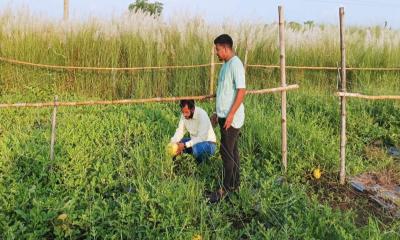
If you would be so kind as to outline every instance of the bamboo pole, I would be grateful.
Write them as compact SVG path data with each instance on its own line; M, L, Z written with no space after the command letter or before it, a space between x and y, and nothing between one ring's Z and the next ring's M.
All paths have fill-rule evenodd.
M216 95L205 95L203 96L195 96L175 97L163 98L159 97L155 98L139 99L133 99L111 100L86 101L76 102L57 102L56 106L80 106L103 105L107 105L130 104L141 103L162 102L166 102L179 101L184 99L203 100L212 98ZM46 102L44 103L26 103L4 104L0 104L0 108L19 107L50 107L55 105L51 102Z
M40 108L58 106L82 106L105 105L111 105L134 104L144 103L159 102L168 102L179 101L184 99L203 100L215 98L215 94L211 94L213 95L193 96L161 98L134 99L110 100L106 101L106 100L93 101L71 102L59 102L53 103L55 102L35 103L20 103L4 104L0 104L0 108L14 108L33 107ZM283 91L292 90L299 88L297 84L291 85L284 87L280 87L267 89L255 90L247 90L245 94L261 94L274 93Z
M68 21L69 17L69 0L64 0L64 21Z
M247 65L248 61L248 50L247 47L245 51L244 62L244 67L245 73L247 73L247 69L248 63Z
M58 100L58 96L55 96L54 101L54 107L52 117L52 127L51 136L50 153L50 160L54 161L54 147L56 139L56 119Z
M340 85L339 85L341 82L340 70L341 68L339 66L338 62L336 63L337 67L337 89L340 89Z
M400 100L400 96L396 95L383 95L375 96L365 95L358 93L339 92L338 92L335 94L340 97L349 97L365 99L372 100Z
M249 94L262 94L273 93L285 91L297 89L299 88L299 85L295 84L291 85L288 85L284 87L280 87L267 89L255 90L246 90L246 95Z
M213 45L211 52L211 56L210 73L210 92L208 93L213 94L214 92L214 86L215 70L215 49Z
M282 6L278 6L279 18L279 31L280 53L280 70L281 86L286 88L286 73L285 64L286 66L285 57L285 33L284 10ZM281 93L281 115L282 113L281 120L282 128L281 132L282 146L282 162L285 172L287 172L287 139L286 106L286 92L284 89Z
M340 96L341 116L340 140L340 184L343 185L345 184L346 172L345 173L346 149L346 96ZM340 30L340 37L341 59L341 92L346 92L346 63L345 40L344 17L344 8L340 6L339 10Z
M116 78L117 72L114 70L111 71L112 77L112 95L113 99L115 95L116 97L117 89L117 80ZM113 64L114 66L114 63Z

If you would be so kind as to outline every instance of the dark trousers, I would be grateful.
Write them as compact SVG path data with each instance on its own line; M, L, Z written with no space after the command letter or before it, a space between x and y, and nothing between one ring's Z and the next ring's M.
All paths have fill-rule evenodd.
M225 118L219 118L218 120L220 128L221 134L221 144L220 151L221 157L223 161L223 186L226 191L230 191L238 189L240 182L240 158L238 148L238 141L240 130L232 127L232 126L226 130L223 127L225 123Z

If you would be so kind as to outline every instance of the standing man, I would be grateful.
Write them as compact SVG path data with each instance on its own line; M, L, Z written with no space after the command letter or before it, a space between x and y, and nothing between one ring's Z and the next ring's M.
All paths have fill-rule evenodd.
M213 129L208 115L206 111L199 107L195 105L194 100L180 100L181 115L180 120L178 126L174 135L171 139L171 143L178 144L178 149L177 151L178 155L184 153L192 154L196 160L198 164L205 162L209 157L215 153L216 147L216 137ZM191 138L183 138L186 132L189 132Z
M238 190L240 182L240 160L238 148L238 140L241 126L243 126L245 117L243 101L246 93L245 78L245 72L244 67L241 61L235 54L233 50L233 40L228 34L223 34L214 39L216 54L220 61L225 61L219 73L216 96L216 112L212 115L211 120L213 124L219 123L221 134L221 144L220 151L223 162L223 185L209 196L209 202L214 203L219 202L228 192Z

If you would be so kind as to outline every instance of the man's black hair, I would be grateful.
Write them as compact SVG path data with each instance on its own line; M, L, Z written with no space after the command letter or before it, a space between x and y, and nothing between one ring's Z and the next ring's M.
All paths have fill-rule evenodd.
M217 44L226 45L230 48L232 48L233 44L233 41L231 37L227 34L223 34L219 36L214 40L214 44Z
M181 109L185 107L186 106L188 106L189 109L193 109L195 105L195 104L194 100L191 100L185 99L180 101L180 105Z

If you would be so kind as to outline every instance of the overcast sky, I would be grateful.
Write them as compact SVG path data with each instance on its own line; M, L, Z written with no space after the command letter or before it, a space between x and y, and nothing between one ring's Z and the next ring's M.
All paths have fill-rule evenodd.
M400 0L382 0L378 1L368 0L245 0L158 0L164 4L163 16L167 18L177 14L194 14L202 16L209 21L220 22L227 19L236 21L249 20L257 20L269 23L277 19L277 6L282 4L285 8L285 13L287 21L292 21L303 22L308 20L312 20L318 23L330 23L337 24L338 20L338 8L344 5L346 14L346 23L352 25L361 25L365 26L376 25L384 25L386 20L391 27L400 28ZM135 0L70 0L70 14L72 18L85 20L89 16L94 16L106 19L115 16L122 14L127 10L128 5ZM63 0L0 0L0 9L5 9L10 8L14 11L21 7L28 8L32 13L48 16L52 18L61 19L63 14Z

